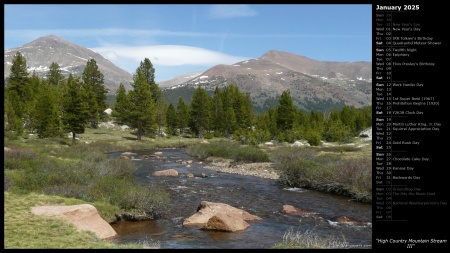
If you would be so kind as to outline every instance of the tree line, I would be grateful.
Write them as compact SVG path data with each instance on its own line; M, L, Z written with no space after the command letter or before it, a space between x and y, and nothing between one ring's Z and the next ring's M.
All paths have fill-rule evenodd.
M231 138L246 144L254 145L273 140L292 142L302 139L306 140L312 145L319 145L321 140L330 141L348 141L362 130L372 125L372 106L360 108L345 105L341 110L322 112L313 110L306 112L295 107L289 90L284 90L276 106L260 113L255 113L249 94L241 92L237 86L232 83L222 89L216 88L211 96L200 86L196 88L190 104L185 103L181 96L175 105L164 101L161 90L155 80L155 70L150 60L145 58L133 74L132 89L127 91L123 83L119 85L112 111L112 117L117 123L130 126L140 141L144 136L151 137L158 135L207 138L220 137ZM59 65L53 62L44 78L39 77L34 71L31 75L27 72L27 64L25 58L18 51L13 58L9 80L5 83L4 98L5 131L18 135L36 133L39 138L59 136L72 132L72 143L75 144L76 134L84 133L87 127L97 128L100 122L108 120L108 116L104 111L109 107L106 101L107 91L104 85L104 77L93 58L88 61L81 78L70 74L67 79L62 75Z
M99 70L95 60L93 59L88 60L81 77L70 75L67 79L63 76L59 65L54 62L49 66L49 70L44 79L40 77L34 72L30 75L27 71L27 63L25 57L18 51L12 59L11 73L8 80L5 84L4 95L4 130L18 135L35 133L41 138L59 136L64 133L73 132L73 143L75 142L76 134L83 133L86 127L97 127L100 121L105 118L104 111L107 107L106 98L107 91L104 85L104 76Z

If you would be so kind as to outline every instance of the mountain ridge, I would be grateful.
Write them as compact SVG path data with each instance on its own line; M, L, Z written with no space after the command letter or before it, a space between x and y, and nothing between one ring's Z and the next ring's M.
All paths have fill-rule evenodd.
M71 73L81 77L88 60L92 58L96 60L97 66L104 76L104 84L110 93L115 93L121 81L127 90L131 88L132 75L126 71L118 67L98 53L88 48L76 44L54 35L47 35L39 38L23 45L23 46L10 49L4 51L4 70L5 78L9 76L12 58L19 50L26 60L29 73L34 71L40 76L44 76L52 62L56 62L59 66L63 75L66 77Z
M357 62L334 62L320 61L283 51L271 50L258 58L242 61L231 65L219 64L207 70L193 79L164 90L165 96L169 101L172 96L179 96L183 89L191 96L194 89L202 85L211 95L216 87L222 88L232 83L236 85L241 91L249 94L255 107L264 110L277 105L278 99L282 92L289 89L292 97L297 108L308 111L312 109L328 110L340 108L344 105L359 107L371 105L372 93L372 63L363 61Z
M204 87L211 95L217 87L222 88L232 83L236 85L242 92L249 94L255 107L264 110L277 105L278 99L282 92L289 89L295 106L299 109L308 111L312 109L321 110L329 110L348 105L359 107L371 105L372 93L372 62L363 61L351 62L338 62L317 60L287 52L275 50L270 50L258 58L242 61L231 65L219 64L212 67L203 72L193 72L178 76L158 84L163 92L166 103L172 103L176 105L179 97L183 97L188 104L194 91L199 86ZM105 77L105 86L110 94L114 94L122 82L127 90L131 90L132 75L90 49L53 35L48 35L25 44L21 47L5 50L4 67L5 78L9 75L12 58L17 51L21 51L27 61L29 72L35 71L42 77L52 62L57 62L63 73L66 77L70 73L81 76L88 59L94 58L100 70Z

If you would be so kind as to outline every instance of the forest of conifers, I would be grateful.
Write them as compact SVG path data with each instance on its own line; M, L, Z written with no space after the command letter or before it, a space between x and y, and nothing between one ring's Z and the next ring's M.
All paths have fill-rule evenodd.
M256 145L263 142L277 140L291 143L297 140L306 140L311 145L319 145L321 141L347 142L372 125L372 106L358 108L346 105L339 109L324 112L312 110L308 112L299 110L295 107L289 90L283 91L276 106L262 112L256 113L249 95L241 92L237 86L231 83L223 89L216 88L211 96L201 86L196 89L189 105L180 97L175 105L165 102L158 84L154 82L155 70L150 60L146 57L133 75L132 89L127 91L121 83L118 89L112 108L112 114L108 115L105 111L109 106L107 102L107 90L104 85L104 75L99 71L96 61L89 59L81 77L70 75L66 78L62 75L60 67L55 61L49 66L49 70L45 77L40 77L35 73L28 73L26 60L21 53L17 52L13 59L9 79L5 82L4 97L4 126L5 136L23 136L34 133L40 138L64 136L71 132L75 144L75 136L84 132L86 128L97 128L100 122L110 121L129 126L139 141L142 137L167 136L179 136L197 138L225 137L240 141L244 144Z

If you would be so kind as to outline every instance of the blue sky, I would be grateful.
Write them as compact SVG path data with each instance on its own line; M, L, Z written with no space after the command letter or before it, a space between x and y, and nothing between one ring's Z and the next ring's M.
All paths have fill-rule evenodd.
M4 4L4 50L15 48L47 35L55 35L95 51L130 73L134 73L140 62L149 57L155 69L155 81L160 82L192 71L204 71L218 64L233 64L240 61L258 58L270 50L285 51L317 60L346 62L363 61L372 61L372 16L370 4L248 4L227 4L223 5L205 4L117 4Z

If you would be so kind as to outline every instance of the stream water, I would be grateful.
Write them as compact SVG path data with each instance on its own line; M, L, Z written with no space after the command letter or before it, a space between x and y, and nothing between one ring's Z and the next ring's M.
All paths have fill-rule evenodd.
M371 248L372 242L372 205L352 201L345 197L299 188L291 188L280 185L277 180L219 172L203 168L206 163L190 156L182 149L169 149L134 151L135 157L150 156L157 152L163 152L157 160L154 156L149 159L134 159L133 161L137 167L135 174L136 181L140 184L147 185L156 183L164 187L170 195L170 203L162 218L150 221L131 222L121 221L111 225L119 235L112 239L115 243L157 243L161 249L199 249L203 248L218 249L268 249L278 243L283 242L283 237L290 228L295 233L313 232L321 237L332 236L346 242L350 248ZM242 209L261 218L261 221L249 221L250 227L243 231L237 232L223 232L202 230L197 227L186 227L182 225L183 221L195 213L201 201L220 202ZM302 216L282 213L283 205L291 205L317 214L310 216ZM167 169L176 169L180 175L176 177L157 177L151 176L152 172ZM345 216L359 222L343 223L337 222L339 217ZM107 155L111 158L120 158L121 152ZM192 173L196 177L192 178L186 177L186 173ZM191 160L193 163L180 163L180 160L185 161ZM208 177L200 177L203 172Z

